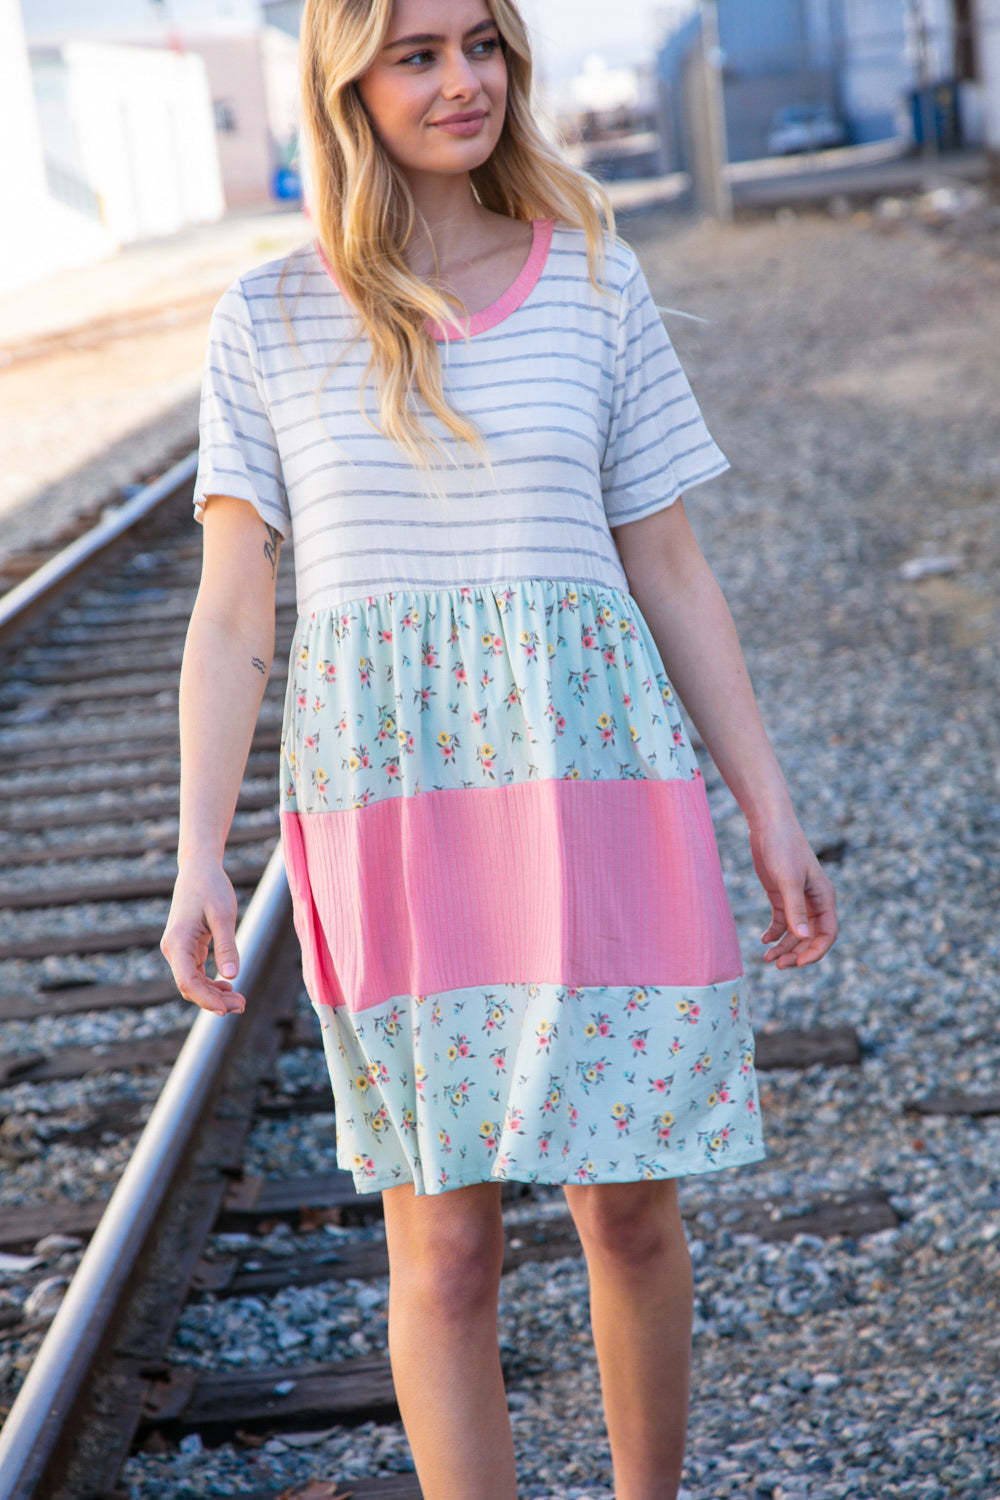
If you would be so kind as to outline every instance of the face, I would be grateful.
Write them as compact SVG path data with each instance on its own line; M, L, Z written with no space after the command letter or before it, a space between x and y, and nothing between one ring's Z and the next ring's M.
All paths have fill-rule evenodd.
M385 149L404 172L453 175L472 171L488 159L501 134L506 106L507 74L497 26L484 0L395 0L386 42L372 67L358 80L357 87L374 128Z

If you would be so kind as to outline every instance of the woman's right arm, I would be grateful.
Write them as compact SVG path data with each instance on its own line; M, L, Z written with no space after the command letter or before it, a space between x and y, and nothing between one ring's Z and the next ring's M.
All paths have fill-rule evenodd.
M233 888L223 869L224 850L274 652L275 591L280 534L265 524L247 500L214 495L205 506L202 577L187 636L180 681L181 778L178 871L170 913L161 946L182 996L217 1015L243 1011L246 999L232 987L240 966L235 943L237 904ZM205 966L212 947L220 979L209 979Z

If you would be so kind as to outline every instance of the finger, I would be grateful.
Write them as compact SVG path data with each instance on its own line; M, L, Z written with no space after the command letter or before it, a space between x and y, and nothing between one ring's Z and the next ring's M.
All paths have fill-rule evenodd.
M235 938L235 921L229 914L207 913L211 929L215 963L219 975L226 979L234 979L239 971L239 958Z

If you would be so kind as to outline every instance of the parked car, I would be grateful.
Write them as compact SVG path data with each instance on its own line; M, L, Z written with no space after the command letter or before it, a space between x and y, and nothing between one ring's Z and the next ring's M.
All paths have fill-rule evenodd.
M771 155L782 155L826 149L847 144L847 134L844 126L826 105L799 104L780 108L775 112L767 138L767 152Z

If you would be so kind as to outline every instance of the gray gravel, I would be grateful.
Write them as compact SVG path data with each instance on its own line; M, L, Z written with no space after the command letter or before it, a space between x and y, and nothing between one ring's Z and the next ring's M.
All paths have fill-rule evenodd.
M733 474L691 495L688 509L732 603L759 694L808 832L818 846L844 845L836 877L844 930L840 945L819 969L782 975L760 963L758 936L767 914L749 867L742 819L707 767L728 886L741 929L757 1026L854 1024L866 1047L862 1066L763 1076L769 1159L745 1170L687 1184L698 1313L686 1500L1000 1500L1000 1119L913 1117L905 1104L936 1092L995 1090L998 978L998 657L1000 264L951 235L904 222L887 233L874 218L781 217L721 230L651 213L630 232L659 301L711 319L709 327L667 320ZM525 1500L612 1495L580 1261L524 1266L503 1281L502 1336ZM384 1349L384 1283L290 1289L272 1299L202 1300L184 1313L172 1357L190 1363L348 1358ZM406 1468L410 1458L399 1427L370 1425L315 1440L293 1433L254 1451L223 1449L134 1457L125 1476L131 1500L168 1500ZM788 1212L820 1195L867 1186L884 1188L901 1218L900 1229L869 1237L772 1245L732 1232L736 1200L765 1192ZM247 1167L256 1172L317 1171L333 1162L332 1119L326 1115L258 1124ZM280 1065L285 1087L312 1088L324 1075L316 1057L291 1053ZM562 1210L557 1192L508 1215ZM256 1243L255 1259L279 1254L291 1236ZM912 559L952 559L913 580Z

